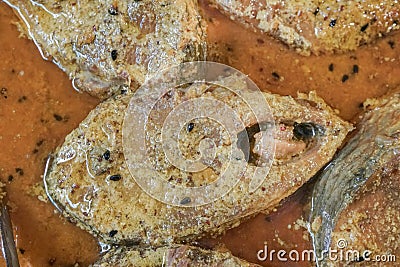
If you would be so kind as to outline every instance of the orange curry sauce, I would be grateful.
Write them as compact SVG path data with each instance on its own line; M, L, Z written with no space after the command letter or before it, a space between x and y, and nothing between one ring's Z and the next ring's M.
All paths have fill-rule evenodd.
M21 266L71 266L76 263L85 266L95 261L99 254L98 242L89 234L83 231L60 216L51 204L40 201L32 188L41 181L46 158L80 122L100 100L74 91L66 75L52 63L43 60L33 42L25 38L19 38L19 33L15 24L18 20L11 9L0 2L0 89L0 179L6 186ZM314 90L339 112L344 119L351 120L361 111L360 104L367 98L381 95L400 84L400 31L385 37L374 44L362 47L358 51L342 54L304 57L297 54L279 42L259 33L255 33L231 21L209 6L204 2L200 2L208 24L208 38L211 46L209 59L226 63L249 75L261 89L284 95ZM310 262L294 263L257 260L257 252L267 244L269 250L309 249L311 245L304 223L307 219L308 201L310 186L305 186L284 202L268 216L261 214L218 238L201 240L199 244L206 247L223 246L231 250L233 254L255 263L267 266L311 266ZM0 265L5 266L4 260L0 258Z

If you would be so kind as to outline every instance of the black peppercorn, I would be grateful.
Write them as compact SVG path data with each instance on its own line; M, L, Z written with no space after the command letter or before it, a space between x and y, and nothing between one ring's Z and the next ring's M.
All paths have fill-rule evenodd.
M394 49L395 45L395 42L393 40L389 40L388 43L391 49Z
M54 116L55 120L60 121L62 121L62 119L63 119L61 115L57 114L53 114L53 118Z
M363 32L368 28L369 24L368 22L367 24L363 25L360 30L362 32Z
M105 160L109 160L110 158L110 151L108 150L106 150L103 155L103 157Z
M274 79L279 80L280 79L280 75L276 72L272 72L272 75Z
M353 73L358 73L359 72L359 68L358 65L353 65Z
M111 57L113 61L114 59L114 62L117 58L118 54L117 50L112 50L111 53Z
M188 124L187 127L187 132L191 132L192 131L194 127L194 122L193 124L192 122Z
M17 168L15 169L16 173L17 173L22 176L23 174L24 176L24 172L22 168Z
M111 15L118 15L118 8L114 6L112 6L108 9L108 13Z
M183 205L187 204L191 202L191 198L190 197L186 197L184 198L180 201L181 206L182 205Z
M111 230L109 233L109 237L113 237L119 232L116 230Z
M112 175L108 178L113 181L118 181L122 179L121 175L117 174L116 175Z

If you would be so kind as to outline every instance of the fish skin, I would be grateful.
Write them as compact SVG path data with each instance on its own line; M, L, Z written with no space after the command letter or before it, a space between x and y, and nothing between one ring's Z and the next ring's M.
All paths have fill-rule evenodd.
M142 251L135 250L131 248L123 247L112 249L103 256L97 262L93 264L93 267L118 266L124 267L131 266L151 267L160 266L170 267L175 266L184 267L191 266L206 267L210 266L231 267L256 267L260 265L247 262L234 256L230 252L212 251L186 245L172 245L169 247L162 247L154 250L150 249Z
M344 238L347 243L346 249L357 249L361 253L368 248L375 255L384 254L390 251L400 253L400 240L391 240L391 236L398 235L398 228L388 230L387 225L400 226L400 203L398 197L400 193L399 174L400 129L400 91L398 90L386 96L375 100L369 100L365 104L370 110L364 114L363 118L357 127L357 131L335 158L322 172L313 192L311 213L310 218L314 249L320 255L322 250L334 249L339 239ZM321 261L319 266L337 266L338 262ZM340 262L345 266L355 264L354 262ZM361 261L361 265L366 263Z
M205 53L205 26L198 12L197 2L192 0L166 0L118 1L114 0L98 1L58 1L42 0L38 1L30 0L5 0L18 14L29 38L34 41L44 58L51 60L67 73L76 89L104 99L125 90L136 90L147 77L164 68L187 61L202 60Z
M336 225L332 233L332 244L336 244L341 240L347 240L346 250L354 250L359 251L360 257L352 257L348 260L346 259L341 262L342 266L395 266L400 254L400 241L398 238L400 235L400 203L399 199L400 189L400 156L397 154L385 159L385 165L374 174L355 196L355 200L346 207L338 217ZM374 257L383 255L388 260L390 255L393 259L380 262L374 262ZM336 266L339 264L333 261L327 261L327 266ZM369 260L362 255L367 251L372 252L368 256Z
M380 1L298 1L286 1L224 0L211 0L214 6L234 20L244 25L265 33L278 39L289 46L294 48L302 54L308 55L312 52L318 54L322 52L349 51L354 50L361 45L372 42L377 38L394 30L399 29L400 7L397 1L388 0Z
M179 208L159 202L140 189L131 176L125 161L122 144L122 124L131 93L127 93L105 101L97 106L79 126L65 138L64 144L57 148L54 154L55 159L50 167L45 180L48 195L57 206L63 211L64 215L74 221L81 227L107 243L127 245L138 247L158 247L193 240L208 234L218 234L237 225L245 219L261 211L268 211L277 205L281 200L290 195L308 180L331 159L347 134L353 128L350 124L341 120L314 92L309 95L300 94L297 99L287 96L263 93L272 110L276 121L311 122L325 127L325 133L317 139L317 143L303 153L288 160L274 161L267 178L259 188L251 194L247 192L248 183L241 179L237 185L222 198L212 203L197 207ZM236 99L222 94L212 93L213 97L217 97L235 103ZM245 87L244 81L236 81L228 86ZM109 160L100 159L106 150L110 151ZM118 181L110 181L110 175L120 174ZM235 107L236 111L242 112L242 116L246 117L245 109ZM250 125L249 119L243 119Z

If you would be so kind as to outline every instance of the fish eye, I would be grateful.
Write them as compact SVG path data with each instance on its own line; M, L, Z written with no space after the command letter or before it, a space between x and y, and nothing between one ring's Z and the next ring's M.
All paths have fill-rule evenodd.
M308 140L316 136L319 132L318 128L317 127L314 123L310 123L306 122L308 123L294 123L293 134L296 139L303 140Z

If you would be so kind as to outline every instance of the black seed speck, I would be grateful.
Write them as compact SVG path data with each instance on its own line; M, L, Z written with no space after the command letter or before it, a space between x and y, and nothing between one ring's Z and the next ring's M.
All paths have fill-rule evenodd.
M110 158L110 151L108 150L106 150L103 155L103 157L105 160L109 160Z
M361 33L362 32L366 31L367 27L368 29L369 23L368 23L364 25L360 28Z
M188 124L187 127L187 132L191 132L194 128L195 124L194 126L194 122L193 124L192 122Z
M358 73L359 72L359 68L358 65L353 65L353 73Z
M24 102L27 98L26 96L23 96L19 98L18 101L20 103Z
M181 206L182 205L183 205L187 204L191 202L191 198L190 197L186 197L184 198L180 201Z
M329 64L328 68L330 72L331 70L331 73L334 69L334 65L332 62L331 64Z
M109 237L113 237L119 232L116 230L111 230L109 233Z
M15 168L16 173L17 173L22 176L23 174L24 176L24 172L22 168Z
M23 254L25 253L25 249L21 248L19 248L20 253Z
M332 19L329 24L330 27L334 27L336 24L337 20L336 19Z
M111 52L111 56L112 60L116 61L114 60L116 60L118 55L118 51L116 50L112 50Z
M395 44L396 43L392 40L389 40L388 43L392 50L393 48L394 50Z
M1 88L0 93L6 100L8 98L7 91L8 91L7 88L3 88L5 87Z
M342 83L346 82L349 78L350 77L346 74L342 76L342 81L341 79Z
M13 175L9 175L8 178L9 183L10 182L14 179Z
M118 181L122 179L121 175L117 174L116 175L112 175L108 178L113 181Z
M112 6L108 9L108 13L111 15L118 15L118 8L114 6Z
M272 72L272 75L274 79L279 80L280 79L280 75L276 72Z
M60 115L55 113L54 115L53 113L53 117L54 117L56 121L62 121L63 119L64 118Z
M34 148L36 149L33 149L32 153L34 154L38 153L38 149Z
M44 140L39 140L36 144L36 146L41 146L43 144Z
M317 7L313 13L315 15L317 15L319 12L319 7Z

